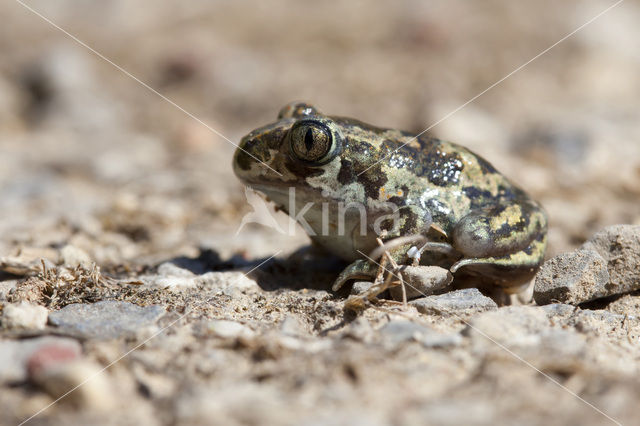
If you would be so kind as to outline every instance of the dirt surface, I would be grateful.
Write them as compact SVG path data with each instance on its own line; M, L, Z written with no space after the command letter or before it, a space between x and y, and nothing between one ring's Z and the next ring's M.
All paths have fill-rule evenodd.
M637 264L615 267L620 258L599 241L597 260L604 260L617 285L608 287L604 275L571 270L583 287L598 276L597 300L566 299L567 304L499 306L478 292L466 291L403 307L383 301L357 314L344 309L349 289L333 294L329 286L343 265L333 258L304 250L309 241L300 228L293 237L252 223L237 232L243 216L252 210L230 168L234 146L207 126L235 143L249 130L274 120L280 107L296 99L312 102L326 113L356 117L373 124L419 132L436 123L429 133L461 144L482 155L543 203L550 216L549 258L574 250L607 225L640 223L640 50L640 5L625 1L458 111L450 113L607 8L613 1L470 2L466 1L334 2L163 2L152 7L141 1L74 2L37 0L27 4L109 60L104 60L14 0L0 4L0 150L0 424L170 424L609 424L634 424L640 414L640 330ZM553 288L555 272L544 276Z

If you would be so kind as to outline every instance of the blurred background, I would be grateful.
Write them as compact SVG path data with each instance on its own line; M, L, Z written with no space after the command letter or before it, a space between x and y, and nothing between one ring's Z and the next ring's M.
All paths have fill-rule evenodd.
M329 114L351 116L376 125L422 131L614 3L610 0L525 2L444 0L362 1L161 1L103 0L99 2L29 0L29 6L235 142L254 128L275 120L279 108L291 100L306 100ZM9 0L0 5L0 181L0 252L7 254L26 247L59 247L68 243L80 248L104 268L131 263L145 264L180 255L195 255L199 248L212 248L225 257L240 253L249 257L270 255L284 246L289 250L306 243L306 236L285 237L255 224L234 235L243 215L251 210L230 165L235 147L18 3ZM640 222L640 4L627 0L432 129L431 134L474 149L542 202L551 216L550 255L575 247L606 224Z

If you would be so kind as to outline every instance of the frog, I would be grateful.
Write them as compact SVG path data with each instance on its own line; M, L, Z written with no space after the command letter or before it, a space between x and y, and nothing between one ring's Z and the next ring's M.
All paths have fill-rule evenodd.
M313 105L305 102L292 102L280 109L276 121L255 129L241 139L233 159L233 170L241 182L258 192L301 224L315 245L350 263L336 279L332 288L336 292L347 282L360 279L373 281L379 273L379 263L370 254L388 243L395 262L401 265L439 266L450 270L456 280L472 280L472 286L497 288L509 293L517 292L530 283L543 261L547 245L547 215L542 206L481 156L462 146L425 134L374 126L352 118L326 115ZM413 240L425 242L417 253Z

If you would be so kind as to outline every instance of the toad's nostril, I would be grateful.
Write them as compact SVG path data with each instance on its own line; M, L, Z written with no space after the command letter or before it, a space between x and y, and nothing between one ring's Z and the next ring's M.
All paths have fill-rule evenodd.
M257 140L254 138L250 138L241 140L239 147L239 148L246 151L251 151L256 144L257 144Z

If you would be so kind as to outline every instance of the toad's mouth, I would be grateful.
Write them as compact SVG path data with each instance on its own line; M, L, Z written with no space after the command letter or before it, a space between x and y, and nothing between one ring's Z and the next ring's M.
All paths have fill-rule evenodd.
M257 192L267 201L273 202L277 208L288 212L292 203L299 206L310 203L324 202L323 197L315 190L311 188L298 187L284 184L274 185L253 184L247 185L253 190Z

